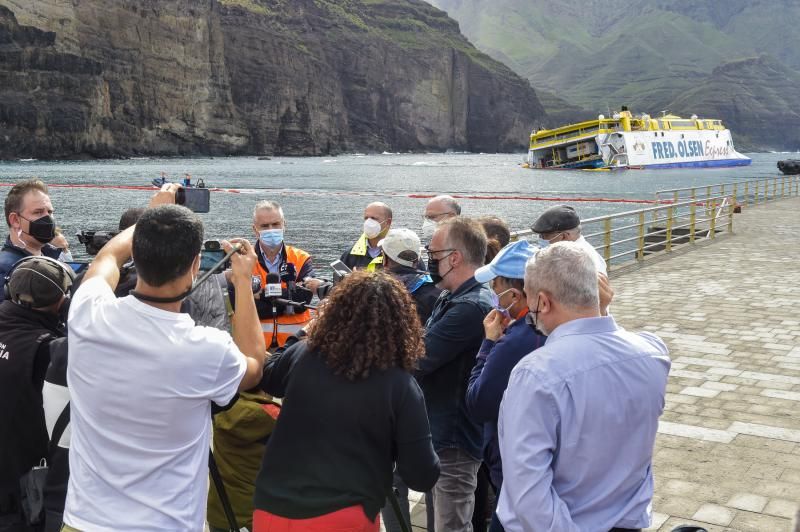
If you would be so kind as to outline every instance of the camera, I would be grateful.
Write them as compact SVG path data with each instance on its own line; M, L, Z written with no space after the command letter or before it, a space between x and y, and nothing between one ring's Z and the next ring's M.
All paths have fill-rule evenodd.
M98 254L99 250L113 238L119 232L109 231L81 230L76 236L81 244L85 245L86 253L89 255L94 256Z
M175 194L175 204L182 205L197 213L208 213L210 210L210 191L206 188L193 188L180 187Z
M208 240L204 242L201 252L201 258L200 271L208 271L221 260L225 257L225 252L218 240ZM222 269L226 269L230 267L229 260L223 265Z

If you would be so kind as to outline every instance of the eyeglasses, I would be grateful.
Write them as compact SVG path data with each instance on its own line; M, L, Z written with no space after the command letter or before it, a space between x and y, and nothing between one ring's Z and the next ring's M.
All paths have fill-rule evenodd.
M445 213L433 214L424 216L424 218L429 220L433 222L438 222L442 217L447 216L454 214L455 213L449 212L443 212Z
M457 251L457 249L453 248L440 249L438 250L430 249L429 245L425 245L425 250L429 257L437 253L448 252L452 253L453 252Z

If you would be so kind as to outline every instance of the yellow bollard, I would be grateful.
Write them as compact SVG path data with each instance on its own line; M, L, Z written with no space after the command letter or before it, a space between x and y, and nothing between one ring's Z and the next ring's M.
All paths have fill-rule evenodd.
M696 214L696 206L694 202L693 202L690 207L690 243L694 243L695 241Z
M604 220L604 257L606 264L607 268L610 267L611 249L611 218L609 217Z

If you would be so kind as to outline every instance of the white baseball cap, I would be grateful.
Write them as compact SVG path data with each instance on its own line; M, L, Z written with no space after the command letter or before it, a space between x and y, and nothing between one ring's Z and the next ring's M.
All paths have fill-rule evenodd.
M393 261L401 265L414 268L419 259L421 243L419 238L415 232L404 228L391 229L383 239L378 244L382 249L384 254Z

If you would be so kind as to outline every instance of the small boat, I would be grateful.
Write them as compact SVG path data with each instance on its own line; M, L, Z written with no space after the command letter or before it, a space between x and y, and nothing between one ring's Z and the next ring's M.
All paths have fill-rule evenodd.
M191 181L191 174L187 173L183 179L177 183L181 186L185 188L207 188L206 184L202 178L197 180L197 182L193 184ZM166 173L162 171L159 178L155 178L150 182L154 187L160 189L163 185L172 183L172 181L167 180Z
M800 160L793 160L782 160L777 163L777 167L783 174L788 175L796 175L800 174Z
M597 119L564 126L552 130L542 129L531 133L527 162L531 169L588 169L593 170L620 169L745 166L751 164L751 159L737 152L734 147L730 132L718 119L701 119L694 115L687 119L665 112L658 120L646 114L634 116L623 106L621 110L610 118L599 115Z

